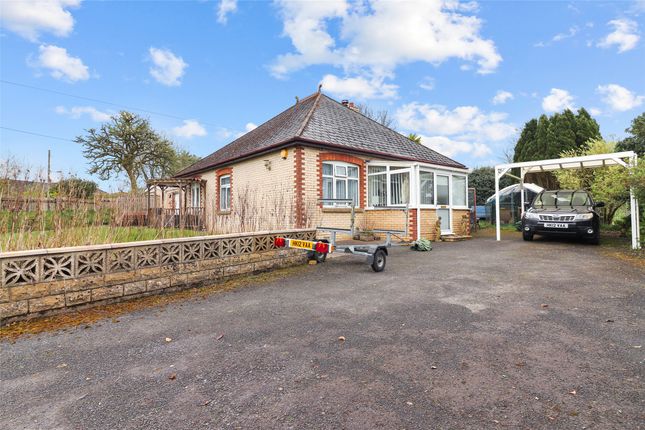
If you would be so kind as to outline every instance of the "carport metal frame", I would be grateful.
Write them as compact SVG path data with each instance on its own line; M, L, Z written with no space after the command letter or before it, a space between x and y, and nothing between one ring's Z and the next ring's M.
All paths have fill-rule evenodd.
M627 168L636 167L638 156L632 151L614 153L533 161L503 164L495 166L496 225L496 240L501 241L500 214L499 180L513 169L520 168L521 214L523 214L525 209L524 194L524 178L527 173L547 172L557 170L591 168L596 168L614 166L621 166ZM632 240L632 249L640 249L640 234L638 201L634 194L634 190L630 187L630 205Z

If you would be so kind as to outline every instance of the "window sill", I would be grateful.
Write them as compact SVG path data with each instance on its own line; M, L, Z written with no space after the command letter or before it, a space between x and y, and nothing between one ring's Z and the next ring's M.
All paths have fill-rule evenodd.
M229 215L231 214L231 210L226 210L228 211L216 211L217 215Z
M384 207L370 207L365 210L367 210L371 211L386 210L395 210L397 211L406 210L406 206L388 206ZM410 209L415 209L415 207L411 207L411 206L407 208Z
M325 213L351 213L351 208L339 207L322 207L322 212ZM355 213L360 213L364 212L364 209L360 208L356 208L354 209Z

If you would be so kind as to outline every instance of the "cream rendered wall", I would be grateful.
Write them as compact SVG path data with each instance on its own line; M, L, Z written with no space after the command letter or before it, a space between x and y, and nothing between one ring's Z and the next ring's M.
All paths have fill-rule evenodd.
M294 228L295 210L295 171L294 148L289 148L286 160L281 158L280 150L232 165L232 203L233 209L231 214L218 214L217 189L217 182L215 170L204 173L200 177L206 180L205 201L207 224L209 230L218 233L239 231L240 217L239 213L241 208L246 208L245 231L287 228ZM306 222L306 228L320 226L342 228L350 228L350 211L337 208L322 208L319 203L319 193L320 175L318 154L334 152L307 147L302 147L303 191L303 203ZM401 209L385 209L365 210L359 207L356 212L355 226L362 229L392 229L412 231L413 226L412 216ZM436 210L423 208L421 212L421 236L436 239L434 228L436 221ZM461 215L467 211L453 210L452 226L455 234L462 234ZM365 202L367 202L367 182L363 188ZM265 166L265 159L270 162L270 171ZM410 207L410 212L417 210ZM379 160L369 159L375 162Z
M294 150L289 148L286 159L282 158L279 151L266 154L228 166L232 168L232 209L229 214L219 214L219 205L217 200L218 190L218 183L215 170L209 171L201 175L202 179L206 179L205 206L208 229L223 232L227 230L233 231L242 224L244 231L278 229L278 223L284 228L290 227L293 223L294 181Z

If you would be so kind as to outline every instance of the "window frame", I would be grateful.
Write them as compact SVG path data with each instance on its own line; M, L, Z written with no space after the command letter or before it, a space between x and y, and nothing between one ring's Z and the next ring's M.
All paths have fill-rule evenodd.
M466 175L450 174L450 187L449 191L450 201L450 206L459 209L468 208L468 178ZM456 188L454 182L454 178L463 178L464 182L464 198L465 204L461 205L455 204L454 199L454 191Z
M201 208L201 184L197 182L195 182L191 184L191 204L193 208Z
M412 193L414 188L412 185L412 172L413 170L411 165L407 165L403 166L394 164L372 164L367 167L366 175L367 179L368 209L376 209L399 208L411 207L412 203ZM391 187L391 175L406 173L408 176L408 202L403 204L392 204ZM369 199L370 194L369 185L369 177L378 176L382 175L386 176L386 206L374 206L370 204ZM374 173L369 172L370 167L385 167L385 171Z
M349 199L349 181L355 181L357 193L354 206L358 208L361 206L361 175L360 166L356 164L343 161L325 160L321 162L321 178L320 182L322 199L324 197L324 179L331 179L332 185L332 195L331 199L340 199L337 196L337 181L344 181L345 185L345 195L344 199ZM345 204L338 202L326 202L322 201L322 206L325 208L350 207ZM356 168L357 173L356 177L349 177L349 167ZM331 175L324 173L324 165L328 165L332 166L332 171ZM345 174L343 175L337 172L339 167L345 169Z
M231 208L231 198L232 192L231 180L232 174L223 174L218 177L218 195L219 199L218 206L220 212L230 212ZM227 196L227 206L222 208L223 199L223 189L228 189ZM222 184L222 179L229 179L228 184Z
M420 208L435 207L436 205L436 179L437 173L432 170L420 168L419 170L418 187L418 203ZM425 174L432 174L432 203L423 203L421 193L421 174Z
M391 199L390 191L391 181L390 177L393 174L404 172L408 172L410 180L409 183L410 188L408 208L432 209L445 208L449 208L459 210L468 209L468 173L449 169L445 169L432 165L416 164L405 164L401 162L390 162L379 161L369 163L366 167L366 192L367 196L366 209L371 210L396 209L405 208L407 205L393 205ZM386 206L375 206L371 204L371 198L370 177L379 175L386 176L387 198ZM422 203L421 192L421 173L433 174L433 183L432 187L433 195L433 200L431 204L427 203ZM466 202L465 206L454 204L453 194L454 190L453 183L453 177L459 177L464 178L465 182ZM448 177L448 203L439 205L437 202L437 178L439 175ZM384 172L370 173L370 168L374 167L384 168Z

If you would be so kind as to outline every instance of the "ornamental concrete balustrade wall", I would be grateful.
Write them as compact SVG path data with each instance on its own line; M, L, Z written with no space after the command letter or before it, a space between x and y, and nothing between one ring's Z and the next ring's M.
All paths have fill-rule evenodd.
M0 326L15 321L41 315L63 312L71 308L125 300L142 296L213 284L231 277L299 264L306 262L306 255L296 250L274 248L274 237L283 236L306 240L315 240L315 229L290 230L170 239L137 242L0 253Z

